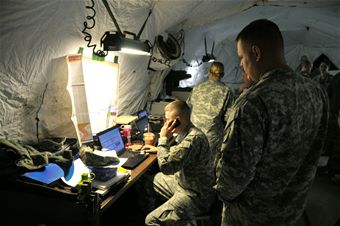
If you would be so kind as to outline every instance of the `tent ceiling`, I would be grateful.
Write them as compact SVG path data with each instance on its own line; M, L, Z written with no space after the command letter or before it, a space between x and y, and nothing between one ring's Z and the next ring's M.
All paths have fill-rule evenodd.
M336 46L340 45L338 40L340 29L339 7L334 7L334 11L330 14L330 7L339 6L340 2L337 0L328 0L324 1L318 0L293 1L293 0L280 1L276 0L246 0L242 1L230 0L148 0L144 1L126 0L123 5L122 1L109 1L113 8L121 27L132 29L128 31L138 32L146 17L148 9L153 8L153 22L149 21L142 35L152 41L155 37L149 34L157 35L165 31L174 33L182 29L186 31L195 30L199 30L207 35L218 44L220 42L233 42L235 37L242 27L248 23L253 19L260 18L269 18L278 23L283 33L287 34L287 45L291 45L302 44L306 46L314 47L321 46L321 47L328 46L332 43ZM339 20L334 20L335 16ZM305 31L309 31L307 35Z
M176 11L181 11L181 17L177 24L172 27L169 27L169 30L176 31L174 30L184 29L186 30L196 26L200 26L227 17L256 6L277 6L307 8L320 7L318 6L326 7L339 5L339 0L303 0L305 1L287 0L283 1L277 0L247 0L243 1L229 0L187 0L183 1L179 0L154 0L154 3L160 11L166 11L168 15L177 15ZM173 20L174 16L170 16L171 20Z
M74 128L70 120L71 108L68 104L69 98L65 88L67 78L63 61L65 55L75 54L81 46L88 52L92 51L84 40L83 24L92 13L86 6L91 5L91 0L37 0L31 1L5 0L0 3L0 42L1 52L0 75L0 109L3 115L0 119L0 138L6 138L28 140L36 138L32 131L36 131L36 115L39 110L46 83L48 87L43 106L39 114L39 130L50 136L67 136L74 133ZM247 24L253 20L261 18L268 18L278 24L284 36L286 49L286 57L289 65L295 68L300 56L305 53L313 60L321 54L326 54L335 65L340 66L340 0L306 0L302 1L268 0L259 1L255 0L107 0L115 16L122 31L138 33L148 14L149 9L154 9L140 38L153 42L155 37L167 31L173 33L183 29L185 33L185 58L189 63L201 60L204 53L204 37L206 37L209 51L214 40L215 42L214 56L225 64L226 74L225 79L227 83L237 85L241 73L234 40L239 31ZM154 72L147 69L149 61L148 57L126 55L111 51L108 56L119 56L120 67L119 110L123 115L133 113L144 107L147 101L156 99L162 87L164 78L168 70ZM116 29L101 0L94 0L96 15L95 27L90 30L92 37L92 44L100 44L100 39L106 31L115 31ZM206 77L209 64L205 63L199 66L188 68L180 59L173 67L177 70L187 70L194 76L191 85L195 85ZM48 109L53 109L53 114L48 113Z

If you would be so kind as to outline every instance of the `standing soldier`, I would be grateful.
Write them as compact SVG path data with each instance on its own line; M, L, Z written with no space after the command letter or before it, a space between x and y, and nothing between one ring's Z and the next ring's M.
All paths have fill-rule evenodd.
M235 226L248 225L256 226L273 225L277 226L294 225L302 215L306 203L306 199L316 173L317 164L323 145L326 132L328 107L327 96L323 89L310 79L296 75L292 69L287 66L284 56L284 48L282 35L277 25L269 20L262 19L254 21L245 27L237 36L237 51L241 61L240 65L254 83L250 88L243 92L230 109L222 146L222 157L218 163L217 182L215 187L223 204L222 225L231 225Z
M333 77L330 73L329 75L329 67L327 63L326 62L322 62L319 67L320 74L315 77L314 76L314 80L318 82L326 91L326 92L330 91L328 89L332 81Z
M225 116L227 109L232 103L232 95L231 91L221 80L224 75L224 67L222 63L218 62L214 62L211 66L209 72L209 79L206 81L193 88L191 95L187 101L192 110L191 116L191 120L193 124L204 132L208 139L210 148L212 153L214 157L214 167L216 164L216 160L219 157L216 157L220 151L223 136L221 132L225 125Z

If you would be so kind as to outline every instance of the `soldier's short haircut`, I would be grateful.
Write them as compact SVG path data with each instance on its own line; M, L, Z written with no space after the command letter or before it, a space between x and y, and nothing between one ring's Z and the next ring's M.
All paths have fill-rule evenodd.
M307 67L311 67L314 65L308 60L303 62L302 61L301 65Z
M269 50L277 50L283 53L284 47L283 38L279 28L275 23L269 20L265 19L260 19L252 22L242 29L240 33L237 36L236 41L241 41L251 46L256 45L262 48Z
M185 118L190 120L190 117L191 111L189 107L185 101L179 100L175 100L167 105L164 110L167 111L168 111L175 115L180 115Z

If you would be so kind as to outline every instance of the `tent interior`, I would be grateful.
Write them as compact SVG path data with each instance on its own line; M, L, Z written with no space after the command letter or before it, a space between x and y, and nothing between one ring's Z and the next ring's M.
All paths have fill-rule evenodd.
M206 80L210 63L203 60L204 55L211 54L225 66L225 75L222 81L233 90L237 89L241 82L242 71L239 66L240 61L237 55L235 39L244 26L256 19L266 18L272 20L279 26L284 38L286 60L289 66L294 69L298 66L300 57L305 54L313 61L325 56L334 66L330 72L334 75L340 68L340 0L308 0L300 1L286 0L282 1L270 0L106 0L116 20L117 26L109 13L102 0L5 0L0 2L0 44L1 48L0 75L0 109L2 113L0 120L0 138L30 143L48 137L77 137L72 117L73 108L70 93L67 87L69 82L70 68L67 60L69 56L82 56L89 59L102 60L103 57L96 58L95 53L104 53L101 39L106 31L115 32L118 24L120 29L140 36L140 40L148 42L153 50L152 56L135 55L114 51L106 51L105 61L118 63L116 87L97 86L97 90L114 89L114 106L118 109L117 115L131 115L143 109L151 110L153 104L160 100L176 98L175 94L166 92L166 82L172 83L174 89L188 93L192 87ZM179 45L179 54L177 58L164 61L152 58L159 50L155 40L163 36L164 43L173 36ZM91 72L93 83L102 73L99 69ZM84 67L77 72L83 73ZM184 72L179 75L173 72Z
M106 61L114 61L114 57L118 57L119 67L119 81L116 102L119 115L133 114L142 109L149 109L152 102L166 97L164 82L170 71L184 71L190 77L179 81L179 88L192 87L207 79L207 73L210 63L201 61L204 55L211 52L214 43L213 54L217 60L223 63L225 67L223 82L233 89L237 89L242 73L236 51L235 38L242 28L255 19L266 18L277 23L284 37L286 59L290 67L296 68L303 54L314 60L324 53L335 66L340 67L340 4L337 0L317 1L309 0L305 1L245 0L240 1L188 0L184 1L166 0L107 0L108 4L120 29L134 33L141 32L140 39L149 41L154 48L156 37L161 35L165 41L169 33L175 37L180 45L180 57L160 67L155 66L156 70L149 70L151 56L141 56L112 51L105 57ZM2 114L0 121L0 137L2 138L31 142L37 140L37 129L41 138L55 136L75 137L75 129L71 120L72 108L69 95L66 90L68 75L65 56L77 54L80 48L83 48L83 56L92 57L94 51L102 51L101 38L106 31L118 31L102 0L46 1L39 0L29 1L6 0L1 3L0 10L1 14L0 23L1 35L0 39L1 55L0 107ZM91 29L84 29L84 22L86 22ZM151 9L150 18L146 19ZM90 35L90 40L83 40ZM95 44L95 48L87 46ZM98 76L99 71L92 76Z

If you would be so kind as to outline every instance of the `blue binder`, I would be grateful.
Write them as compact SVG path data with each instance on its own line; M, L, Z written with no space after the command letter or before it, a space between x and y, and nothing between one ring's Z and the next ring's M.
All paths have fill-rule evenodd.
M48 163L50 164L46 165L42 171L38 171L28 172L22 175L22 176L41 182L45 184L49 184L55 181L64 176L64 172L61 167L54 163Z

